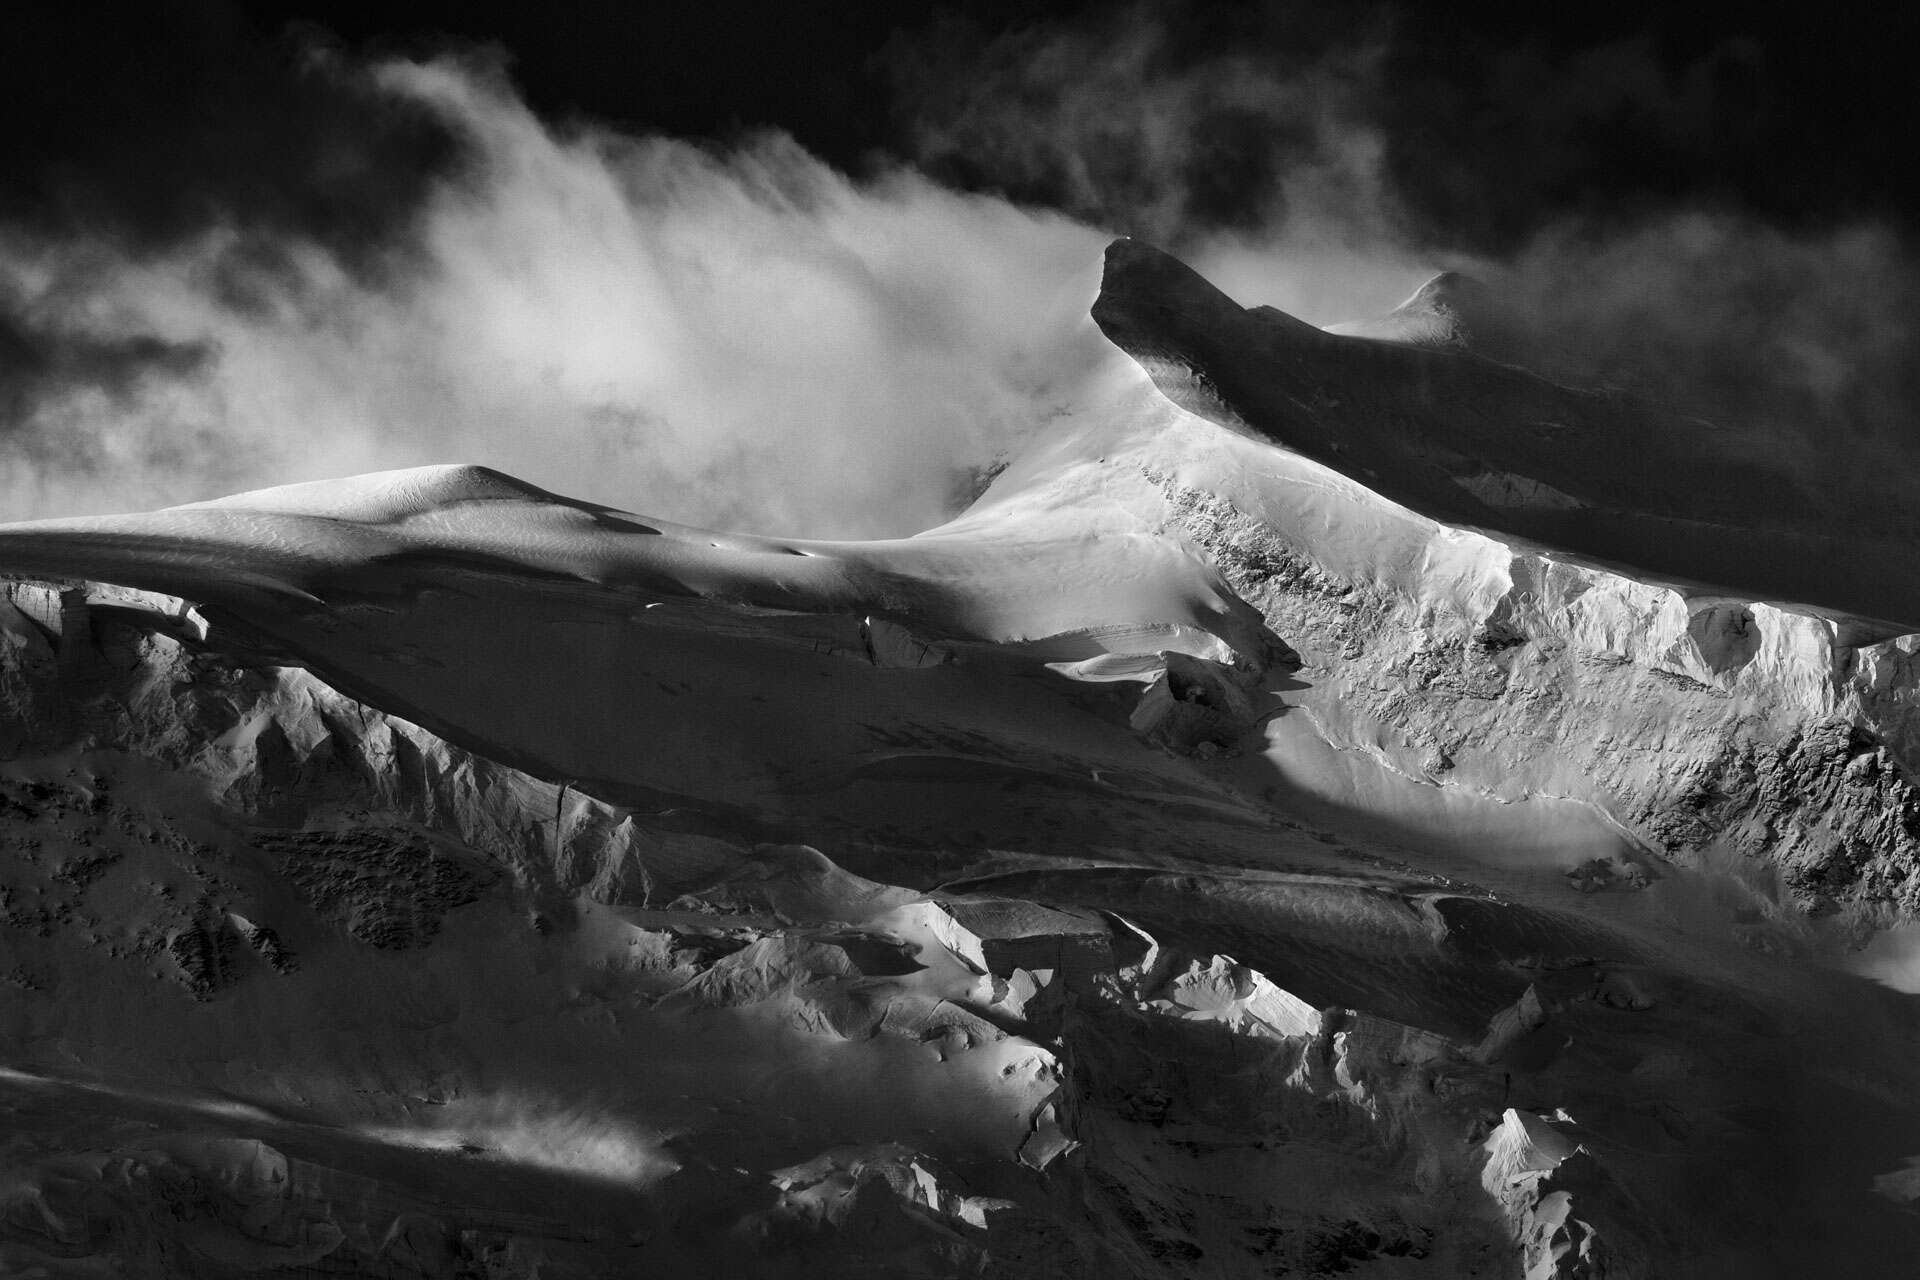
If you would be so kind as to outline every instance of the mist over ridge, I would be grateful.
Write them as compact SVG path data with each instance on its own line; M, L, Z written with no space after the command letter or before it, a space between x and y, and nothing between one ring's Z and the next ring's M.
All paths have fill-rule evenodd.
M1321 325L1380 313L1443 268L1482 278L1573 380L1626 387L1751 432L1755 448L1792 450L1827 490L1905 468L1919 387L1910 361L1916 270L1897 223L1870 217L1793 226L1697 197L1635 202L1606 216L1555 205L1544 183L1535 210L1495 236L1436 195L1443 158L1397 130L1410 94L1409 39L1391 22L1271 23L1257 34L1288 55L1264 58L1153 8L1109 16L1042 19L995 39L937 26L898 36L883 51L902 143L841 170L775 129L704 140L531 111L499 51L361 52L309 33L290 78L300 103L279 168L244 183L185 150L184 196L164 206L118 195L107 156L66 222L0 209L0 445L8 510L19 517L137 508L325 475L456 459L496 466L562 492L706 524L808 536L906 535L950 515L984 471L1078 408L1116 365L1084 317L1112 233L1147 234L1247 305L1268 304ZM1546 118L1572 130L1611 98L1577 86L1613 83L1671 138L1738 105L1705 70L1668 74L1652 50L1627 42L1584 60ZM276 80L267 62L225 99L234 112ZM1516 150L1517 191L1536 180Z
M1351 0L573 3L174 1L11 14L0 59L21 102L0 135L0 1274L242 1280L258 1277L1155 1280L1638 1280L1905 1275L1920 1241L1920 377L1906 54L1879 17L1611 5L1517 11Z

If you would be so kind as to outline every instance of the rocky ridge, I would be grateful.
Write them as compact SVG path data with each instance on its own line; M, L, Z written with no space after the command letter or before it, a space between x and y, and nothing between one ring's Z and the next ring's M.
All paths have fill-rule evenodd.
M745 1274L1028 1274L1099 1266L1131 1274L1324 1274L1437 1259L1463 1268L1499 1254L1502 1232L1539 1234L1537 1197L1485 1194L1503 1053L1349 1009L1315 1009L1234 959L1164 945L1118 916L965 893L925 893L852 878L819 853L676 831L486 761L339 694L311 675L179 630L183 602L71 585L61 634L33 620L57 588L12 583L0 688L18 730L7 765L11 826L48 876L11 877L6 938L26 1005L15 1017L9 1103L19 1121L0 1247L13 1266L72 1266L110 1255L137 1274L227 1276L318 1265L335 1274L601 1275L606 1252L553 1220L458 1206L428 1194L434 1168L511 1169L511 1144L482 1123L451 1124L410 1168L314 1137L331 1112L393 1122L395 1114L276 1085L272 1048L235 1035L280 983L341 980L346 957L386 951L460 958L478 941L452 923L475 911L514 920L533 949L618 932L618 954L548 996L591 1018L635 1001L662 1015L733 1010L831 1044L897 1038L938 1062L986 1057L1014 1064L992 1074L1029 1109L994 1162L886 1144L831 1147L760 1182L703 1168L692 1142L664 1186L734 1208L720 1254L636 1207L690 1274L721 1256ZM241 1099L213 1115L190 1101L195 1073L141 1045L150 1027L203 1036L218 1023ZM386 1086L449 1110L481 1085L473 1068L428 1052ZM149 1011L119 1035L85 1032L61 1006L79 983L124 988ZM1337 1195L1238 1193L1316 1168L1333 1159L1344 1170ZM38 1054L86 1036L92 1075L75 1079ZM930 965L955 975L938 998L895 988ZM397 970L382 1000L414 1005ZM111 1083L139 1070L139 1096Z

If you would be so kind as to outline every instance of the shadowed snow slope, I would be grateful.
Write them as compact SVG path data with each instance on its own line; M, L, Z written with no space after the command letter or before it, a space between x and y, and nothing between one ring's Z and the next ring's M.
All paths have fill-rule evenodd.
M1774 452L1778 443L1666 410L1617 392L1574 390L1450 344L1408 345L1454 331L1456 303L1417 297L1374 338L1328 333L1270 308L1243 309L1179 261L1137 241L1121 240L1108 248L1106 277L1093 315L1109 338L1143 364L1170 397L1197 413L1258 435L1341 472L1388 498L1443 521L1521 536L1571 553L1754 595L1897 621L1901 630L1920 629L1920 565L1910 553L1917 531L1908 505L1863 509L1845 493L1810 493L1794 458Z
M262 491L150 514L0 525L0 1062L0 1272L239 1279L267 1273L570 1280L596 1276L1701 1277L1904 1274L1920 1243L1909 1169L1920 1154L1920 1026L1911 997L1841 971L1860 936L1920 913L1920 639L1873 619L1915 617L1909 563L1817 573L1822 499L1702 425L1620 398L1579 393L1479 357L1467 286L1442 279L1362 339L1237 307L1170 258L1121 241L1094 314L1137 363L1013 462L968 511L914 538L870 543L781 540L697 530L555 496L483 467L445 466Z

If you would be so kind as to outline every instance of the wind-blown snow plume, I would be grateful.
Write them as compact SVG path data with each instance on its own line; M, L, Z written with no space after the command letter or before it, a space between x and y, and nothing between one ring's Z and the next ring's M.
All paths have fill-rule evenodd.
M461 158L427 184L378 270L364 270L323 240L218 212L204 228L155 250L112 232L0 231L0 340L17 372L1 381L0 500L9 518L150 506L270 483L451 459L492 464L563 492L705 523L828 536L908 533L948 514L967 475L1066 405L1076 380L1105 356L1083 313L1097 283L1100 235L1063 219L945 190L902 170L859 183L820 163L784 135L766 134L730 150L538 120L497 71L468 59L362 65L330 59L320 74L442 123L459 141ZM340 164L353 163L353 138L339 137Z
M518 1090L463 1097L429 1112L419 1123L363 1125L359 1131L371 1139L399 1146L445 1151L463 1151L485 1158L569 1173L591 1179L632 1184L656 1182L678 1167L663 1147L662 1137L618 1116L618 1107L592 1100L558 1104Z
M1749 137L1729 123L1765 71L1732 45L1675 70L1634 42L1576 54L1459 52L1486 75L1442 77L1396 16L1361 21L1270 6L1223 17L1202 6L1125 9L985 36L954 25L895 41L886 55L914 162L852 179L775 132L724 148L536 117L494 63L477 56L375 62L313 52L292 89L244 84L214 104L224 120L260 96L262 129L217 126L174 175L124 142L103 161L123 217L0 206L0 514L13 519L143 508L298 480L447 461L487 464L558 491L695 524L819 538L907 534L951 514L986 465L1086 399L1086 382L1116 358L1085 321L1108 232L1134 232L1164 244L1244 304L1267 303L1322 325L1384 312L1440 268L1488 277L1514 328L1544 335L1559 374L1637 388L1745 430L1746 448L1790 455L1824 494L1878 475L1904 485L1920 380L1909 359L1920 271L1899 234L1870 219L1787 231L1757 215L1625 198L1600 221L1590 187L1622 139L1673 164Z
M1860 198L1826 218L1776 216L1765 201L1782 199L1763 108L1781 94L1761 50L1731 37L1680 60L1643 38L1555 50L1539 42L1498 49L1430 27L1413 11L1336 15L1276 2L1223 13L1202 5L1130 6L989 35L957 23L893 49L911 151L935 175L1058 207L1170 249L1243 305L1268 304L1320 325L1386 311L1435 271L1459 269L1489 282L1505 328L1535 336L1523 364L1544 358L1557 376L1642 390L1744 431L1748 448L1797 454L1824 485L1912 466L1908 426L1920 412L1920 379L1909 356L1920 321L1920 265L1898 231ZM1765 167L1769 179L1738 204L1739 174ZM1672 172L1702 175L1686 200L1670 195Z

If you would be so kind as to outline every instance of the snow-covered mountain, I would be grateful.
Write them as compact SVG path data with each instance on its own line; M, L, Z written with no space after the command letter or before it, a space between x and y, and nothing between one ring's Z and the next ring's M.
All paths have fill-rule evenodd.
M1470 283L1440 279L1391 316L1335 333L1231 301L1171 257L1119 241L1093 317L1139 368L1018 458L954 521L903 541L840 544L714 533L572 501L481 467L440 467L274 489L154 513L0 526L0 808L1 1270L26 1275L679 1275L1600 1276L1896 1275L1920 1241L1920 1030L1910 996L1859 974L1891 971L1920 902L1915 545L1904 510L1852 510L1723 427L1528 371Z

